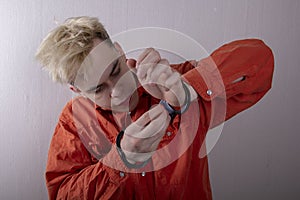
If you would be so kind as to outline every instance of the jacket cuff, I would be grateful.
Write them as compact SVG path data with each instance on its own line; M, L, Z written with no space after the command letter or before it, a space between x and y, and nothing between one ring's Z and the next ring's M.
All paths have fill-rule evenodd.
M108 174L111 182L118 186L128 178L125 174L128 170L120 158L117 152L116 147L117 146L113 145L109 153L103 158L98 162L102 162L103 166L103 167Z
M221 74L220 74L218 69L216 65L211 57L208 57L198 62L197 66L183 75L183 79L191 85L194 89L201 97L203 99L206 101L210 101L217 97L221 96L225 97L225 89Z

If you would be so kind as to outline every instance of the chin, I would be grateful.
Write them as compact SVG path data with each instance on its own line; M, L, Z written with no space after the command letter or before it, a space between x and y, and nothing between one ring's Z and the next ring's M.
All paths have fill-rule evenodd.
M138 104L131 101L129 102L131 103L119 105L111 105L113 106L109 109L112 110L114 112L131 112L137 105Z
M110 109L111 111L116 112L130 112L132 109L131 110L129 105L126 106L122 105L115 106L117 105L112 105L112 107Z

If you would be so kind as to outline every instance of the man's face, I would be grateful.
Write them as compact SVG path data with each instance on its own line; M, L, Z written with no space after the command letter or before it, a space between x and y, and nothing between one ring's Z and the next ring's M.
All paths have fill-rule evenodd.
M93 49L82 64L74 84L81 92L81 94L87 97L103 109L108 110L112 110L118 112L125 112L133 109L137 103L137 95L135 91L137 87L135 78L133 74L129 69L126 63L126 59L124 55L122 55L122 50L120 46L116 45L113 46L107 42L103 42L99 39L95 39ZM131 98L132 94L134 98Z

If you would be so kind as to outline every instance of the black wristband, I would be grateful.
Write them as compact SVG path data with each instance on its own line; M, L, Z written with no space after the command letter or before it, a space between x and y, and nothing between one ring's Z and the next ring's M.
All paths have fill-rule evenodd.
M124 132L125 131L121 130L118 135L116 139L116 147L119 155L121 159L126 166L126 167L134 169L138 169L143 167L146 166L146 165L151 158L151 157L147 160L141 163L135 164L131 164L126 158L125 154L121 148L120 143L122 138L124 134Z
M190 105L191 97L191 95L189 89L183 81L182 82L183 88L185 92L185 99L183 107L179 110L174 110L173 107L168 104L165 100L161 100L160 102L169 113L170 116L173 117L178 114L182 114L187 111Z

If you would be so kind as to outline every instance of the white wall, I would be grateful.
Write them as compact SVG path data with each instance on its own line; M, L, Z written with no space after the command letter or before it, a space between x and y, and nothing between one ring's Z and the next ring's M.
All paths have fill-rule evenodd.
M59 114L62 108L72 95L67 89L52 83L48 76L34 60L34 54L39 43L49 30L56 26L54 21L62 22L67 17L82 15L98 16L112 35L133 28L151 26L163 27L177 30L190 36L203 45L209 52L226 42L241 38L255 37L262 38L275 52L276 66L272 90L257 105L226 123L220 139L210 155L210 173L214 198L218 200L253 199L300 199L300 164L299 153L300 131L299 76L300 16L300 1L296 0L184 0L150 1L142 0L104 1L94 0L86 1L82 0L46 1L33 0L29 1L0 0L0 57L0 112L0 131L1 135L0 146L0 199L47 199L47 193L44 183L44 171L49 143Z

